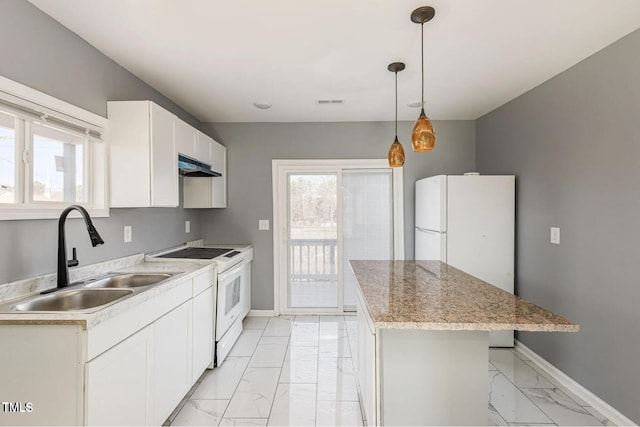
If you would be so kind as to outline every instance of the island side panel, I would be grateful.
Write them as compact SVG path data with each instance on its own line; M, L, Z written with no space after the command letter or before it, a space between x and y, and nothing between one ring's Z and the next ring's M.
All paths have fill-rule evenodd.
M379 417L382 425L488 425L488 373L487 369L489 333L485 331L446 331L379 329L377 333L379 354L381 413Z

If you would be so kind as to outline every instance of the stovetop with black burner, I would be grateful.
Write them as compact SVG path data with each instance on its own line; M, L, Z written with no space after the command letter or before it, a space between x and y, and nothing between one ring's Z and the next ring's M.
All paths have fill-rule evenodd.
M223 255L228 258L230 258L240 253L240 252L227 248L213 248L191 247L160 255L157 257L164 258L198 259L213 259Z

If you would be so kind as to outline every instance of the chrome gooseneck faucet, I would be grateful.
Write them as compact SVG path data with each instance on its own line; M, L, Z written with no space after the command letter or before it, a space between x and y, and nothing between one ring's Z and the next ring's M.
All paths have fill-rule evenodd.
M75 210L80 212L85 222L92 246L95 247L103 244L104 242L92 223L89 213L82 206L76 205L71 205L62 212L59 219L58 228L58 245L57 280L57 288L63 288L69 286L69 276L68 267L78 265L78 261L76 257L76 251L73 247L73 258L67 262L65 231L65 222L69 213Z

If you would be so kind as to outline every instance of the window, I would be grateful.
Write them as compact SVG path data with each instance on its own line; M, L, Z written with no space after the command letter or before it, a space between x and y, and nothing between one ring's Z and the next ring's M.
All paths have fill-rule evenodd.
M47 201L77 203L83 203L87 201L85 193L84 177L83 149L86 142L85 138L49 127L34 123L32 127L31 137L32 147L32 201Z
M81 204L94 216L108 216L106 162L106 143L103 136L106 129L106 119L85 111L6 79L0 77L0 219L18 219L57 218L61 210L71 204Z

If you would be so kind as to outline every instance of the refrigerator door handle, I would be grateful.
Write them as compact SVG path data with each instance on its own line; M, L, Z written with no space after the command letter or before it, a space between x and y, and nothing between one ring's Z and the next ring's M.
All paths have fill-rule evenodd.
M420 231L422 232L431 233L444 234L444 233L439 231L428 229L423 228L419 227L416 226L415 228Z

